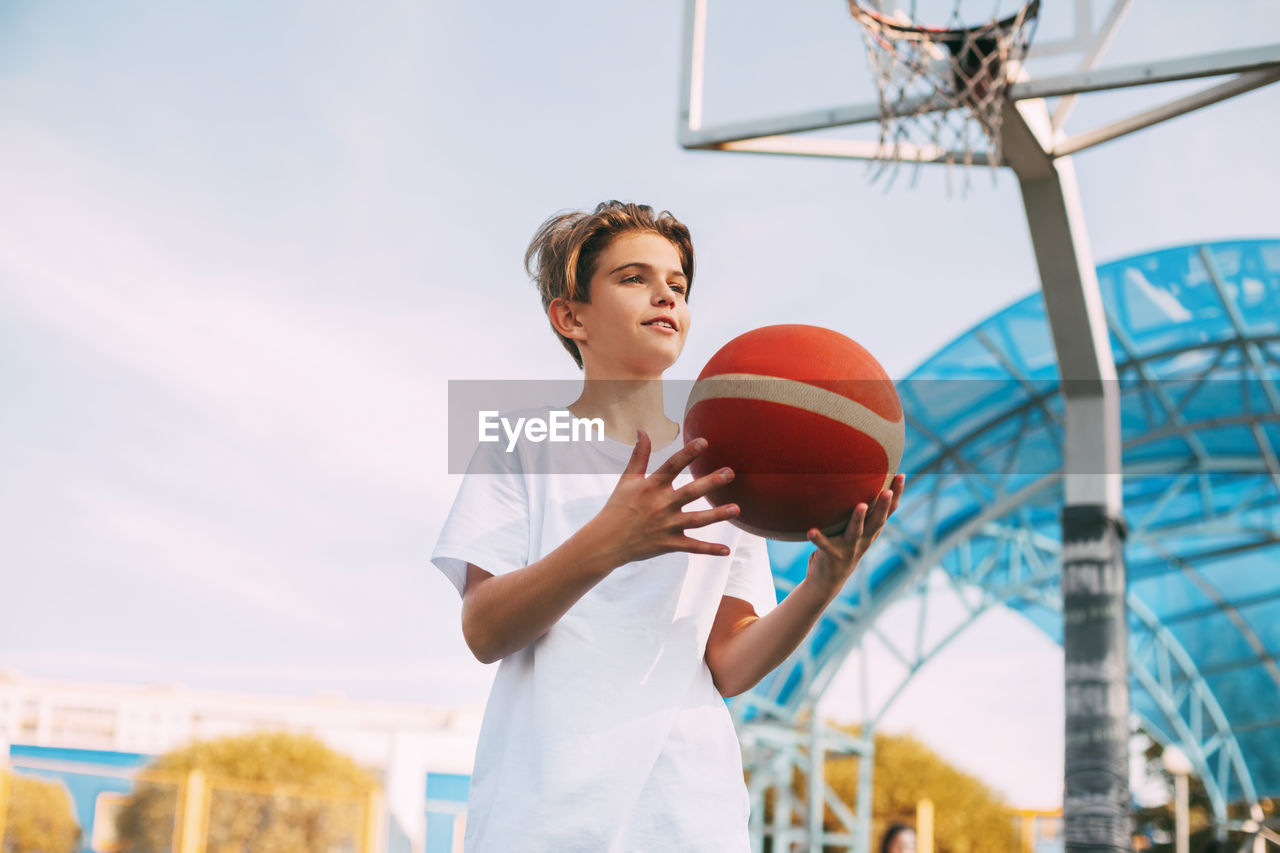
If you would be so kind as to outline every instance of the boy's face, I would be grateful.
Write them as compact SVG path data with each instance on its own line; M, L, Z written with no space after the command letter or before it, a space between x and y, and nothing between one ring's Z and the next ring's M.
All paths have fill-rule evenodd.
M590 284L590 303L574 303L581 334L578 343L586 367L598 377L624 379L657 377L674 363L682 351L692 317L685 297L688 286L676 247L664 237L650 232L633 232L617 236L599 256Z

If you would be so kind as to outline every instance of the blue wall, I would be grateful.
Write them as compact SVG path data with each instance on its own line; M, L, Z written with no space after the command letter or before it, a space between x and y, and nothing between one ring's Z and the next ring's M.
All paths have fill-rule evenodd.
M94 812L98 795L104 792L128 793L133 787L133 781L125 774L143 768L154 757L145 754L18 745L12 745L9 750L10 764L15 773L60 783L71 796L76 819L83 833L81 851L91 851ZM67 765L58 768L37 766L54 762Z
M454 833L458 817L465 809L470 781L469 775L438 773L429 773L427 777L426 799L426 853L450 853L454 848Z

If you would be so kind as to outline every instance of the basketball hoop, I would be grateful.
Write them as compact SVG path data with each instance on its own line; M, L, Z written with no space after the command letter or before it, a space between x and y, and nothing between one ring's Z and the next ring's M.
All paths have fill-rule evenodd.
M870 5L876 1L848 0L851 13L862 27L872 73L876 77L880 107L880 168L872 177L878 177L886 168L906 162L962 162L967 168L973 164L975 152L986 155L987 162L994 167L1001 163L1000 137L1004 96L1017 75L1035 29L1041 0L1029 0L1016 13L976 25L963 26L958 13L962 0L956 0L948 28L925 27L914 22L915 0L908 14L886 15Z

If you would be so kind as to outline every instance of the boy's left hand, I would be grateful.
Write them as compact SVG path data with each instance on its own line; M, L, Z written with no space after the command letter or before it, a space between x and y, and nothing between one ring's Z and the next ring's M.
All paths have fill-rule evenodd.
M808 531L808 539L818 548L810 556L806 579L833 597L837 593L881 531L887 520L896 509L905 486L905 475L900 473L894 479L888 489L882 491L870 509L864 502L857 505L843 534L831 539L815 528Z

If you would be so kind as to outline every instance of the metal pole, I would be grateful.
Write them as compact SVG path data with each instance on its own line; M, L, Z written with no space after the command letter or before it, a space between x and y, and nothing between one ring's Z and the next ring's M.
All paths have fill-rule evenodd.
M916 853L934 853L934 805L931 799L926 798L917 802L916 837Z
M762 782L762 778L767 778L768 768L763 758L764 750L753 737L749 742L748 760L744 762L750 769L751 776L748 790L751 800L748 828L750 837L754 845L753 853L765 853L765 841L766 831L764 818L768 786Z
M1161 760L1163 769L1174 777L1175 794L1174 798L1175 814L1175 853L1189 853L1188 794L1188 776L1194 768L1190 760L1180 747L1171 744L1162 751Z
M794 806L793 771L796 757L794 746L789 744L783 747L775 760L775 807L773 817L773 850L791 853L793 812Z
M205 816L207 779L204 773L198 769L194 769L187 775L182 794L182 803L180 815L181 833L179 849L178 853L203 853L205 846Z
M810 726L810 747L808 823L808 853L823 853L824 820L825 762L825 747L822 729L823 727L816 704L811 707Z
M0 850L7 849L5 843L6 819L8 807L8 794L10 773L9 768L9 748L6 741L0 740L0 747L4 747L0 754Z
M1175 776L1175 847L1176 853L1189 853L1189 830L1188 807L1189 793L1188 776L1184 773L1180 773Z
M856 836L858 840L860 853L869 853L872 848L872 818L874 791L874 776L875 744L874 731L868 722L864 727L862 735L864 743L864 749L858 760L858 784L856 805L858 825Z
M1006 104L1002 124L1002 151L1020 184L1060 372L1065 414L1062 577L1065 696L1065 757L1064 838L1067 853L1131 850L1130 794L1128 784L1128 727L1127 638L1119 428L1119 397L1112 353L1071 159L1053 159L1049 115L1042 100Z
M384 799L382 792L377 789L366 794L364 805L364 819L362 831L362 838L361 853L383 853L384 848L382 836Z

